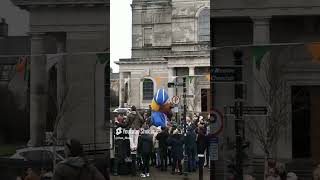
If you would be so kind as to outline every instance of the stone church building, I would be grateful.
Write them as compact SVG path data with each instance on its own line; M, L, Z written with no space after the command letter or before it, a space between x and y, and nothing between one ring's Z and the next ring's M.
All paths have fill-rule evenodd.
M79 1L63 0L64 1L50 0L11 0L15 5L28 11L30 15L29 33L31 41L30 108L30 138L29 145L34 146L43 145L46 131L52 131L57 124L58 138L77 138L83 143L103 143L106 147L109 140L109 134L106 130L105 123L109 121L105 113L109 108L105 94L110 87L106 86L105 75L109 76L109 65L97 63L97 53L105 52L111 46L109 45L110 37L109 26L110 0ZM63 112L58 125L55 121L59 111ZM65 101L65 106L60 106L57 108L56 104L61 104Z
M272 61L281 63L281 80L283 80L284 86L282 90L283 98L287 99L288 105L282 109L286 114L287 124L280 134L278 143L273 148L273 157L288 162L296 161L297 166L292 167L291 171L298 173L299 178L310 177L312 169L312 163L319 163L320 157L320 147L318 141L320 134L320 113L320 63L316 57L312 56L306 44L320 41L320 16L319 10L320 2L308 0L300 1L283 0L259 1L233 0L217 0L212 2L211 7L211 22L213 23L211 31L214 41L214 46L219 47L223 46L246 45L273 45L266 47L271 55L266 55L263 59L264 62ZM244 100L245 105L255 106L260 105L266 105L256 80L257 76L257 72L253 57L253 52L251 47L241 48L243 52L244 73L243 78L246 84L246 96ZM223 110L224 106L234 104L233 95L234 85L226 84L217 84L215 87L214 103L217 108ZM214 51L214 63L220 65L229 65L234 63L232 54L233 48L225 48ZM263 156L263 152L254 138L255 134L251 134L247 131L246 137L251 141L250 152L254 157ZM234 136L234 126L232 118L228 118L225 122L225 129L223 137L225 140ZM256 117L256 121L263 122L263 117ZM246 117L247 124L249 117Z
M119 65L120 79L120 101L122 105L134 105L139 108L147 108L150 104L154 94L158 88L164 88L168 90L170 98L175 95L180 96L182 101L182 88L168 88L168 82L182 82L184 76L189 76L193 78L187 82L188 94L195 95L188 99L188 107L190 111L197 112L205 112L209 111L211 99L209 95L210 85L209 81L206 76L209 72L210 61L209 44L210 37L209 24L210 17L209 12L209 0L183 0L150 0L146 1L138 0L133 0L132 5L132 57L129 59L121 59L116 63Z

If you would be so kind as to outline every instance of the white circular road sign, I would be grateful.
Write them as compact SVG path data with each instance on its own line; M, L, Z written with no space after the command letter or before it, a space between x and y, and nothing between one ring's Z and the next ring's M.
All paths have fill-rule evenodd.
M213 122L213 126L211 132L215 135L217 135L221 133L223 129L223 116L221 112L216 109L214 109L210 114L210 118Z
M172 103L175 104L179 104L180 100L181 99L177 96L173 96L172 99Z

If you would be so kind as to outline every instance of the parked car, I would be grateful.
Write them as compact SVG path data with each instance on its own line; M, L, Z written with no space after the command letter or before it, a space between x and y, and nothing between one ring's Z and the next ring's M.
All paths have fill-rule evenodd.
M116 108L113 112L121 114L128 114L126 113L130 112L130 108Z
M22 159L26 161L53 161L54 156L54 147L52 146L46 146L42 147L30 147L19 149L17 149L15 154L10 157L10 158L15 159ZM64 152L64 147L58 146L56 148L56 158L57 162L59 162L65 159Z

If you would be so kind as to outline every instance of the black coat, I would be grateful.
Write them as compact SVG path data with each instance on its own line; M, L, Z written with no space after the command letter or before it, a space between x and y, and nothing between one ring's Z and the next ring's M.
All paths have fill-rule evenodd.
M156 137L156 138L159 142L159 148L167 148L167 140L169 136L168 132L167 131L163 131L159 133L158 133Z
M187 150L195 150L197 146L197 144L196 140L197 136L194 130L190 129L187 129L190 131L188 131L186 136L185 139L185 146Z
M204 154L204 151L207 149L208 145L208 139L206 135L205 134L204 129L200 130L198 130L197 145L197 150L198 154Z
M182 160L183 158L183 151L184 137L182 135L178 134L174 134L174 135L168 137L167 141L168 145L172 147L171 149L171 153L174 159Z
M153 149L153 140L151 135L147 134L141 134L143 135L139 136L138 141L138 145L137 150L139 154L148 154L152 153Z
M115 122L115 126L116 126L114 130L114 133L115 137L119 137L123 138L127 136L127 135L123 133L123 131L126 127L127 125L124 123ZM119 130L120 130L121 133L119 134L118 135L116 131Z

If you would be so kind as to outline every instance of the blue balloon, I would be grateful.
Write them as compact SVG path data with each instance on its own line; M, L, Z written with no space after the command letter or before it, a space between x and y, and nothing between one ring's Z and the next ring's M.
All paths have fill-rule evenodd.
M162 105L167 101L169 97L167 93L164 89L158 89L154 96L154 99L157 104L161 106Z
M160 112L152 111L151 116L151 118L152 124L156 126L157 127L162 126L160 127L165 127L166 125L166 115L164 113Z

